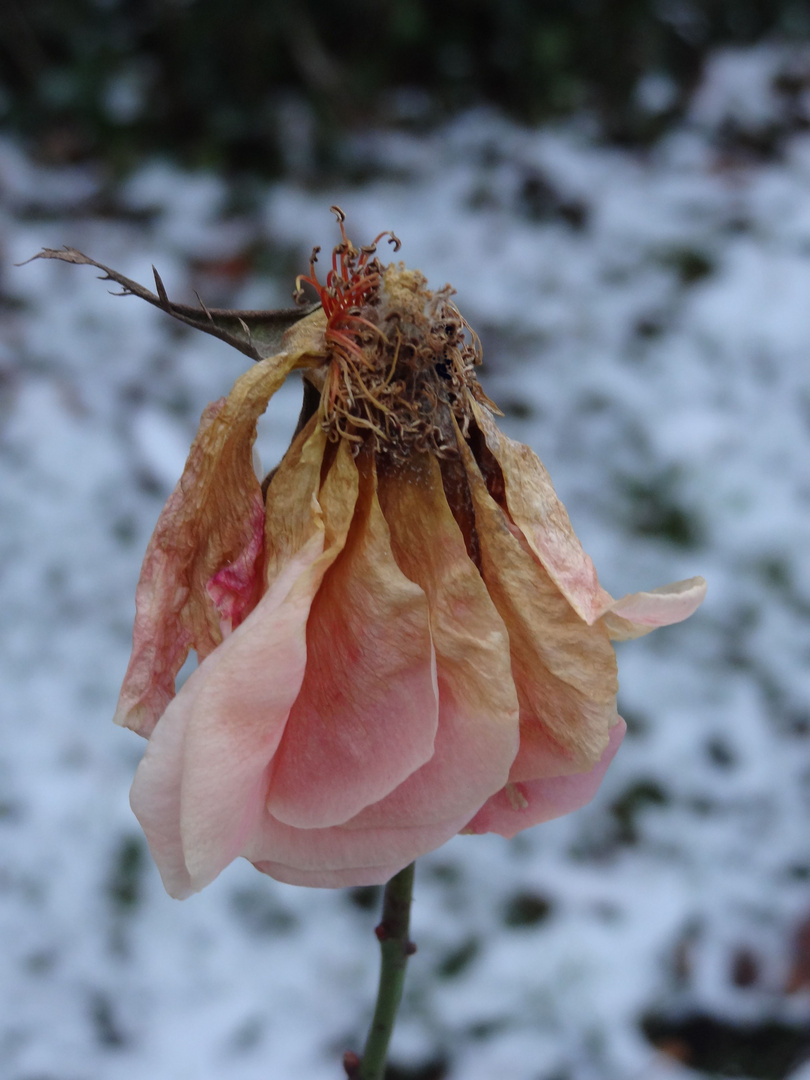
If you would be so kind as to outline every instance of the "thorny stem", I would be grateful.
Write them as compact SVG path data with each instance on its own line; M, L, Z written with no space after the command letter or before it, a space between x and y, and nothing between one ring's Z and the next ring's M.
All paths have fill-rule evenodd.
M415 863L411 863L388 882L384 892L382 920L375 930L381 949L381 967L375 1011L361 1060L354 1053L347 1053L344 1058L344 1067L350 1080L383 1080L384 1076L387 1052L401 998L408 957L417 950L408 937Z

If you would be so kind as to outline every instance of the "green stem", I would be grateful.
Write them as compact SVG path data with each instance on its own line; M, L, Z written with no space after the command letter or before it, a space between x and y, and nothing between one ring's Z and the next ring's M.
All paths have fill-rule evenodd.
M375 932L381 945L381 965L377 999L374 1015L361 1061L348 1054L345 1064L348 1075L359 1080L384 1080L385 1067L388 1048L402 994L408 957L416 951L408 936L415 863L411 863L391 879L385 887L382 920Z

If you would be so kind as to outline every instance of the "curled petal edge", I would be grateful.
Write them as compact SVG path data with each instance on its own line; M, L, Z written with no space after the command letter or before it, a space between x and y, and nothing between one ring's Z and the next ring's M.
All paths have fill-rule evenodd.
M397 827L387 826L352 829L345 825L310 829L286 826L266 812L258 826L245 843L241 853L263 872L288 883L327 887L382 883L413 860L439 847L459 832L469 819L466 815L429 825Z
M607 606L601 618L612 640L629 640L643 636L656 628L677 623L691 616L704 600L708 585L702 577L698 576L650 590L628 594Z
M601 618L612 640L628 640L642 636L659 627L679 622L689 617L703 601L708 586L701 576L646 591L628 595L616 600L600 585L592 561L580 544L564 506L557 496L545 467L529 448L508 438L499 431L487 409L478 403L473 403L474 416L487 445L503 472L506 500L510 516L524 537L531 550L579 616L591 626Z
M393 791L433 756L439 717L436 663L425 593L398 568L391 549L390 534L378 501L375 476L364 463L355 512L344 549L326 574L315 598L307 631L308 667L273 764L266 809L281 822L305 830L340 825ZM345 457L355 475L358 470L345 441L339 446L337 464Z
M580 809L593 799L611 762L617 751L626 731L626 723L620 718L611 729L608 744L599 761L589 771L585 772L508 784L488 800L463 830L465 834L497 833L509 839L521 831Z
M557 496L549 475L543 464L530 448L507 437L498 428L487 409L478 403L472 403L474 417L489 450L497 462L503 475L506 505L511 520L523 536L530 549L574 610L587 624L592 624L612 602L612 597L600 586L593 562L583 549L570 521L566 508Z
M236 855L264 808L264 774L280 738L303 675L306 653L305 622L324 562L322 531L314 534L248 618L224 643L200 664L158 721L134 780L130 797L131 805L142 826L168 892L179 899L209 884ZM284 654L280 668L262 670L259 657L265 645ZM245 677L245 673L260 671L262 679ZM235 699L233 685L240 690Z

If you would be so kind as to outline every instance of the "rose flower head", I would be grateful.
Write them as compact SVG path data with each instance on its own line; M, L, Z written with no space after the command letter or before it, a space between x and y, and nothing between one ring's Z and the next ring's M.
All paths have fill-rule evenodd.
M432 291L421 273L377 258L376 243L354 247L335 208L342 235L322 284L313 261L305 279L321 301L313 311L276 314L286 332L273 353L252 348L273 313L199 312L169 304L159 278L157 297L106 268L108 276L188 322L195 322L259 359L224 398L207 407L178 485L162 512L146 554L137 591L133 650L115 719L149 739L130 797L168 891L178 898L205 887L238 855L281 882L318 886L378 884L457 833L496 832L508 837L590 801L625 731L616 707L616 661L611 639L629 639L690 616L704 597L701 577L615 600L602 588L544 468L531 449L502 435L474 372L482 357L478 340L452 302L450 286ZM254 471L252 452L258 418L291 370L303 370L304 404L297 433L280 463L262 483ZM174 681L191 648L200 663L177 693ZM45 255L92 262L70 251Z

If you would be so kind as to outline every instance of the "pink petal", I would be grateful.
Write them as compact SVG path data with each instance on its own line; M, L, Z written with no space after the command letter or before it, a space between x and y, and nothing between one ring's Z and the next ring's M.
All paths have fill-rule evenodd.
M474 404L475 419L485 438L486 444L501 468L504 477L506 502L509 514L524 536L531 550L579 616L591 625L613 600L599 584L593 563L581 547L564 506L557 496L547 470L529 447L508 438L500 432L487 410L482 405Z
M216 651L222 654L196 710L186 739L181 825L186 862L194 882L209 881L240 852L243 843L265 811L271 764L293 705L300 692L307 661L307 624L313 600L326 572L344 547L354 511L358 473L348 450L337 458L321 488L320 503L308 494L308 484L301 487L302 502L318 527L283 568L274 562L271 587L254 612ZM280 548L294 536L305 537L307 529L296 505L287 520L282 512L284 478L279 477L276 501L271 507L268 491L268 514L279 517L274 535ZM312 481L306 448L303 453L301 471ZM306 445L322 445L322 433L318 428ZM311 470L318 474L314 457Z
M648 591L629 594L611 603L602 619L613 640L626 640L639 637L659 627L676 623L688 618L701 604L706 595L707 585L702 576L689 579Z
M271 861L260 861L253 864L257 870L283 883L300 886L327 888L355 887L385 884L412 860L401 863L396 863L375 867L328 871L324 870L304 870Z
M319 581L317 565L323 551L323 533L315 534L241 626L197 668L157 722L133 785L130 802L143 827L168 891L173 894L198 890L213 879L238 853L247 833L264 810L264 777L303 677L306 655L305 626L311 600Z
M326 570L343 548L353 513L356 487L343 475L323 484L320 504L311 489L321 481L316 452L326 444L322 432L316 429L304 444L297 460L280 474L276 503L270 508L277 517L277 535L282 545L295 537L303 544L284 564L274 562L271 587L251 614L197 669L166 710L153 733L144 762L133 785L132 801L169 888L185 892L202 888L239 854L243 843L265 813L268 769L303 679L306 661L306 625L312 601ZM301 477L300 497L305 513L296 505L282 510L286 485L294 487L296 472Z
M247 544L232 562L222 567L207 583L206 590L216 610L223 638L240 624L256 603L257 584L258 578L257 566L263 547L265 524L265 505L260 497L254 501L252 531Z
M467 555L464 539L445 498L439 466L434 458L426 455L409 465L389 469L380 480L380 497L391 531L392 548L401 568L427 595L437 667L440 709L434 756L382 801L367 807L346 828L435 824L472 813L505 782L518 747L517 701L511 676L508 634L477 570Z
M131 807L142 827L167 892L176 899L184 899L194 891L185 860L180 829L181 782L183 767L183 754L188 721L195 698L195 671L186 682L177 698L172 701L173 717L167 722L167 713L159 720L153 731L135 775L130 794ZM208 662L216 663L212 656ZM177 703L182 700L182 705L178 708Z
M264 808L267 770L281 738L291 707L300 689L306 662L306 622L322 573L322 540L315 536L283 574L279 576L253 613L220 647L218 661L198 693L186 736L182 785L181 828L186 865L197 888L211 880L239 853L242 843Z
M231 617L239 619L257 602L261 591L257 565L256 525L263 508L260 486L253 470L252 449L258 418L299 357L293 352L259 362L238 379L228 397L206 407L180 481L164 507L147 550L137 590L133 650L116 711L115 721L147 736L174 695L174 680L192 646L202 658L215 648L222 637L216 609L206 586L223 567L239 564L241 581Z
M347 821L365 806L380 800L433 755L438 716L435 666L425 594L399 570L392 554L388 529L380 509L374 476L367 462L358 506L344 551L327 574L314 602L307 631L308 660L305 677L273 764L267 804L268 811L281 822L306 829L321 828ZM353 459L345 441L337 453Z
M367 884L383 881L416 858L442 845L462 828L468 819L464 817L434 825L410 827L349 828L345 825L326 828L300 829L279 822L267 813L243 847L242 854L266 873L290 883L329 887L340 885Z
M619 746L626 730L622 719L612 728L608 745L598 763L589 772L509 784L486 803L463 831L474 834L493 832L511 838L522 830L577 810L587 804L595 795L607 769Z

